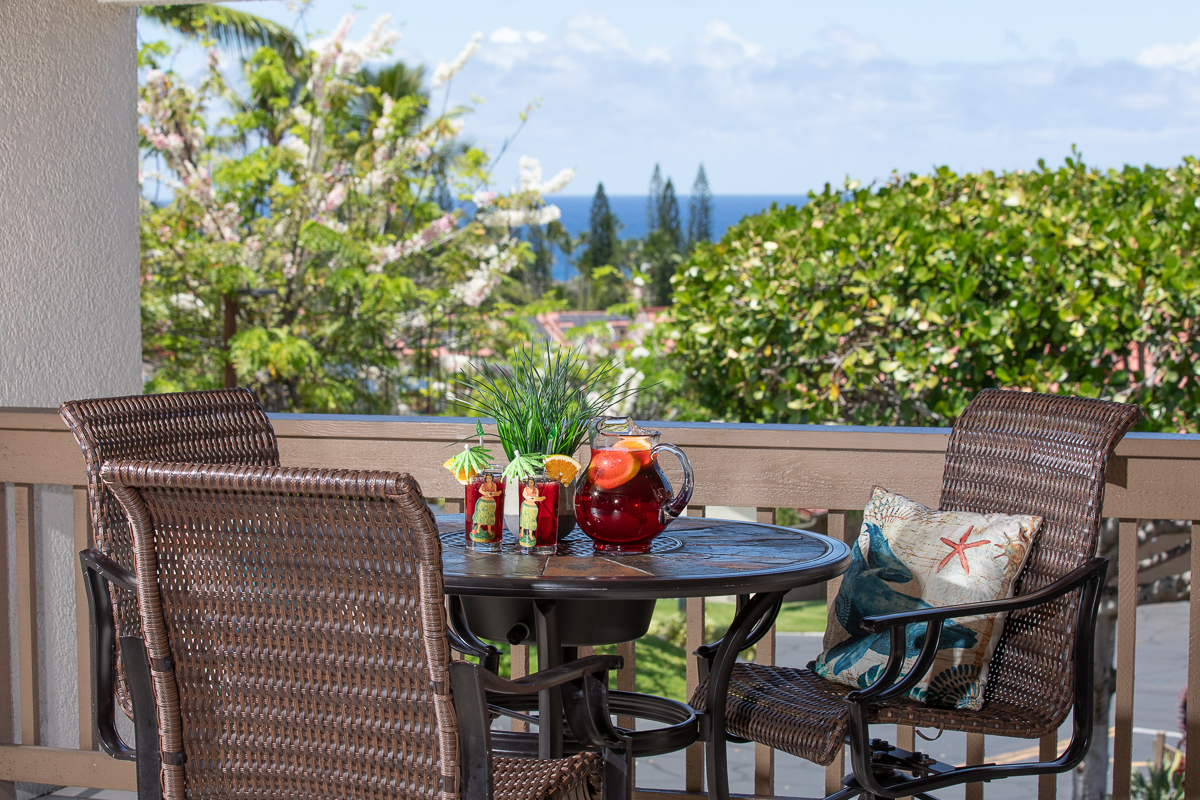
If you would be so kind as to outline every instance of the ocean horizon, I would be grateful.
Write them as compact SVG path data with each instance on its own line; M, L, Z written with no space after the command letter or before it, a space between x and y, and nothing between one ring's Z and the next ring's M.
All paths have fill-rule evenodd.
M770 208L772 204L802 206L807 202L807 195L713 195L713 241L719 240L728 228L740 222L745 216L755 214ZM610 209L619 222L619 239L642 238L646 233L647 195L608 195ZM547 203L558 206L562 213L561 223L571 236L575 237L589 228L593 195L553 195L546 198ZM558 249L552 273L553 280L565 282L578 273ZM678 197L681 225L686 234L690 196L682 195Z

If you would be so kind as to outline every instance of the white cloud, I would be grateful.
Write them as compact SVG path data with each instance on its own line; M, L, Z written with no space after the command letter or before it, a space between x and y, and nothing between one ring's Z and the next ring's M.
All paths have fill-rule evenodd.
M858 67L873 61L885 61L893 59L878 42L860 37L851 30L843 26L832 26L822 30L817 37L824 45L822 50L810 53L809 60L816 64L827 67L841 66L848 67Z
M605 17L582 10L567 22L568 31L565 40L568 46L578 51L586 53L596 53L610 51L632 52L630 42L622 30Z
M1173 68L1193 72L1200 68L1200 36L1190 44L1172 44L1162 43L1153 45L1140 51L1135 60L1138 64L1153 68Z
M548 37L539 31L533 30L522 32L511 27L505 26L494 31L489 37L489 42L496 47L487 47L482 56L483 60L509 70L518 62L528 58L534 53L534 46L545 43Z
M635 47L622 30L603 16L584 12L536 44L528 33L497 31L479 56L494 66L470 73L470 90L489 99L476 112L470 133L494 149L512 132L515 115L536 95L543 103L522 132L522 149L547 163L580 165L572 189L587 194L601 179L611 194L641 192L656 160L683 185L703 160L715 191L725 193L802 192L828 181L886 179L892 169L924 171L938 163L961 169L1033 167L1039 157L1057 164L1075 142L1091 164L1172 163L1200 141L1200 43L1149 48L1136 60L1085 61L1063 49L1061 58L1036 58L1012 54L992 63L914 64L891 55L879 43L842 26L823 30L815 47L795 53L776 53L739 35L731 25L715 19L695 38L677 47ZM496 183L507 186L517 166L510 161L501 166Z
M496 44L516 44L521 42L522 38L521 32L508 26L497 29L490 35L489 41Z
M732 27L724 21L718 19L709 22L699 40L702 45L709 46L731 45L740 51L742 56L748 59L758 59L764 51L762 45L750 42L735 33Z

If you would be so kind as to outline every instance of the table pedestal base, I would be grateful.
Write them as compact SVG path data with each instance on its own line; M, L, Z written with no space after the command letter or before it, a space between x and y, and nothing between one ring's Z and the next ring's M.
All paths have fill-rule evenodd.
M609 706L613 715L629 716L641 720L648 720L663 725L647 730L635 730L617 729L631 739L634 757L649 757L683 749L698 741L698 722L694 711L685 703L651 695L620 691L609 691ZM493 729L491 733L493 749L496 755L535 758L539 756L538 732L519 732ZM489 704L498 709L524 714L538 710L538 698L531 696L489 697ZM583 749L570 734L568 727L563 734L563 755L570 755Z

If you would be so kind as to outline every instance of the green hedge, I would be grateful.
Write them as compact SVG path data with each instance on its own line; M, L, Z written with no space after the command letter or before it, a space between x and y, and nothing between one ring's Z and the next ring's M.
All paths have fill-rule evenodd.
M1196 431L1197 298L1200 291L1195 227L1200 223L1200 163L1190 157L1177 167L1098 171L1073 158L1057 169L958 175L943 167L931 175L908 175L879 188L850 186L811 195L805 207L776 208L743 220L718 243L702 247L675 273L673 323L659 326L673 368L683 375L688 401L727 421L920 425L948 425L981 387L1002 386L1116 399L1142 404L1151 430Z

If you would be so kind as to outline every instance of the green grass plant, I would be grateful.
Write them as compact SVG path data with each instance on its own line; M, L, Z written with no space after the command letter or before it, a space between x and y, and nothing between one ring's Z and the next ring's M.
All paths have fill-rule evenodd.
M494 419L498 436L508 458L512 460L516 453L572 456L587 438L589 422L636 392L629 382L617 381L617 366L609 360L589 370L580 349L556 347L547 342L543 348L533 344L514 350L506 367L481 360L462 371L457 379L466 392L451 394L451 399L473 412Z
M1177 752L1168 762L1161 765L1150 764L1146 774L1136 768L1132 769L1130 792L1131 800L1184 800L1185 794L1183 764L1181 754Z

